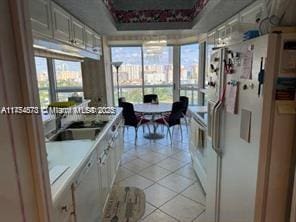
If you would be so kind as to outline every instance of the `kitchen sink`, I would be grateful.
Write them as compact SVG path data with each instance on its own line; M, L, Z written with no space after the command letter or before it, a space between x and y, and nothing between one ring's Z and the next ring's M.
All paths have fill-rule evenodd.
M109 122L107 121L76 121L78 122L74 122L67 127L69 130L69 128L73 129L82 128L102 128Z
M88 128L90 129L84 128L77 128L69 129L69 128L65 130L60 132L51 138L50 141L60 141L73 140L77 140L86 139L95 140L98 134L100 133L101 129L99 128Z

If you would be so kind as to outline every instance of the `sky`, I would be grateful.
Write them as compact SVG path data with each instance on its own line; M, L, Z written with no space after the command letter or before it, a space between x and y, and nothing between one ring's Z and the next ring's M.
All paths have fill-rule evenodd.
M55 60L55 65L57 70L64 69L65 69L69 71L80 71L81 69L81 67L80 62L76 62L60 60ZM37 73L39 73L43 72L47 70L47 65L46 58L40 57L35 57L35 63L36 65Z

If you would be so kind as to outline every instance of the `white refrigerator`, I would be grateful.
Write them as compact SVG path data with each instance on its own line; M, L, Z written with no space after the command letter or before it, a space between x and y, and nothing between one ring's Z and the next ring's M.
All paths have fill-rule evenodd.
M260 92L258 96L258 86L259 88L258 76L261 66L261 60L264 64L267 56L268 36L261 36L261 37L228 47L214 50L211 60L212 75L209 82L211 82L208 106L208 132L207 167L207 185L206 208L205 222L253 222L255 201L261 124L263 98ZM229 89L225 90L229 85L234 86ZM251 74L247 77L249 70Z

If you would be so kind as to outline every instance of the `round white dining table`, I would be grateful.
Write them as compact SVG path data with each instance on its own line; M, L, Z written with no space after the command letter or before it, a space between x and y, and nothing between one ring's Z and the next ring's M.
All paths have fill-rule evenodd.
M144 135L144 137L147 139L151 139L155 140L156 139L160 139L164 137L164 135L156 132L157 126L154 122L155 118L156 115L160 115L171 111L172 109L172 104L168 103L161 103L157 104L147 103L143 103L141 104L134 104L134 111L140 113L144 115L151 115L151 121L153 125L153 130L154 131Z

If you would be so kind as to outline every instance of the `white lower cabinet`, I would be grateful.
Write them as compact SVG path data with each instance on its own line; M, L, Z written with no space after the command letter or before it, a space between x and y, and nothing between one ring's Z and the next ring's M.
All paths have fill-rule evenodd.
M207 189L207 181L206 183L207 177L206 167L207 151L207 127L202 124L194 118L192 117L190 121L190 133L189 137L190 141L189 146L189 150L191 155L193 168L198 176L202 186L205 192Z
M99 157L98 165L99 175L99 182L101 186L100 201L100 209L102 212L105 206L105 200L107 199L109 191L109 185L110 165L108 159L109 156L106 152Z
M94 152L87 161L80 172L75 181L73 187L73 191L75 203L76 222L93 222L97 221L101 218L100 205L100 195L101 191L100 187L98 171L97 162L97 154L98 153Z
M120 161L123 145L123 129L121 125L118 128L118 134L114 135L111 143L103 140L97 145L96 149L85 162L84 164L78 172L69 188L65 190L54 204L54 212L55 222L99 222L101 221L104 209L115 178Z
M63 193L60 197L54 204L53 206L54 210L54 220L57 222L74 222L76 221L75 214L74 203L73 199L73 195L71 187L68 187Z
M115 138L114 136L113 138L113 142L109 143L110 144L105 143L105 151L99 155L98 161L99 177L100 182L101 186L101 193L100 197L101 201L101 209L103 213L104 209L104 208L108 199L110 191L111 191L114 180L115 182L116 175L120 161L123 147L123 127L120 125L118 129L118 133Z

